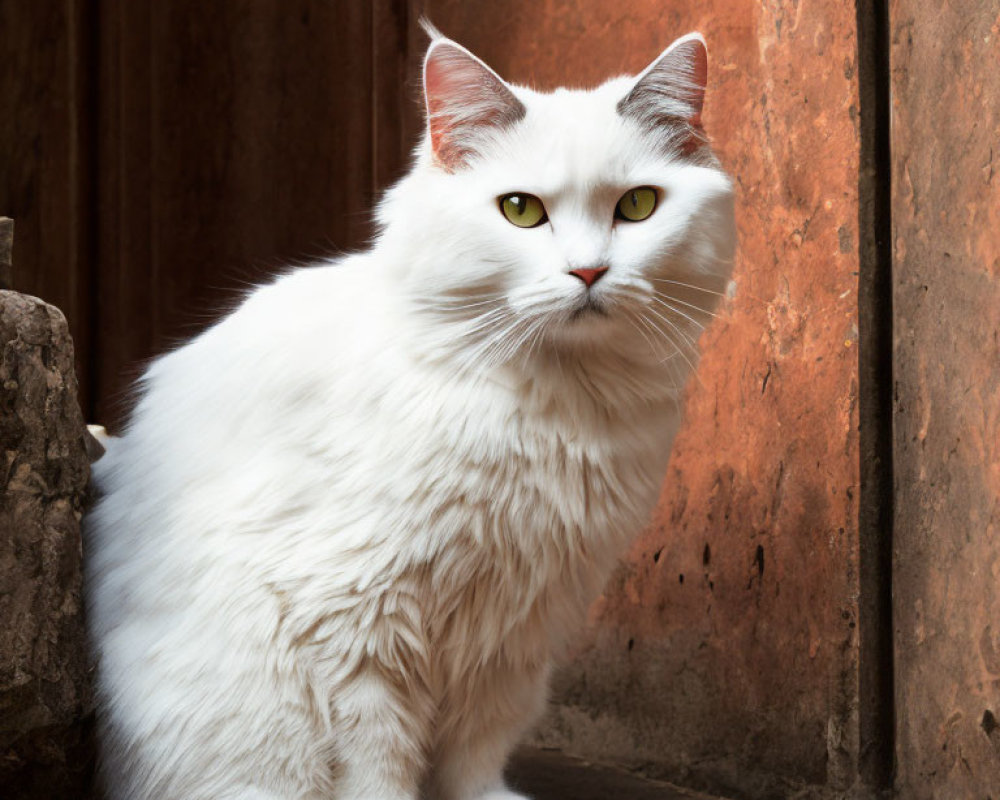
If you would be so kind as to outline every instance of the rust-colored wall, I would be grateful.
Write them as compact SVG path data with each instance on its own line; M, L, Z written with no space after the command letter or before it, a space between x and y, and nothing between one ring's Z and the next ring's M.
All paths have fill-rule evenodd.
M624 6L592 0L488 4L430 0L424 4L433 22L478 53L507 78L544 87L593 84L617 72L637 72L675 37L695 28L707 35L711 74L704 120L723 162L736 179L741 246L735 274L738 289L702 342L705 355L687 404L687 424L679 436L655 522L634 545L611 588L594 608L590 641L557 682L557 704L542 734L544 740L591 757L646 764L680 782L757 797L798 784L846 786L854 781L857 753L857 384L858 158L855 10L852 4L806 0L760 4L754 0L705 2L637 0Z
M748 796L786 795L790 785L845 786L854 780L857 755L858 444L857 439L858 97L854 6L825 0L633 0L624 4L590 0L446 0L154 2L68 0L56 12L44 4L0 4L0 30L15 66L0 77L0 92L19 113L0 127L0 150L13 155L0 164L0 211L19 216L16 286L63 305L73 326L92 418L113 423L117 398L139 362L204 326L245 287L289 261L361 243L372 198L401 167L418 124L418 81L414 70L426 42L415 21L420 11L511 79L546 87L594 84L613 74L640 70L676 36L697 28L709 38L712 69L705 123L737 185L741 248L735 276L738 289L702 342L705 354L656 517L593 612L593 625L575 663L557 680L555 711L540 734L543 740L602 760L644 764L678 781Z
M1000 2L923 3L916 0L894 0L891 5L893 111L893 249L895 333L895 425L897 498L894 572L898 789L905 800L1000 797L1000 173Z

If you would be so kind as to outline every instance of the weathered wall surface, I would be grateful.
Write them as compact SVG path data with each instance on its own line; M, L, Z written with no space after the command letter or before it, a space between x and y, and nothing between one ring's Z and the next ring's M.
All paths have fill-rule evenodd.
M58 310L32 297L0 290L0 457L2 461L0 493L0 797L10 800L81 798L90 762L88 741L82 720L89 707L89 681L82 614L80 517L89 471L84 440L85 429L76 396L72 344L65 319Z
M940 4L895 0L890 4L893 108L893 255L894 259L896 512L894 572L898 789L906 800L1000 797L1000 174L1000 2Z
M615 73L639 71L676 36L697 28L709 41L711 75L704 122L737 185L740 242L736 295L701 341L705 357L689 393L686 426L679 437L655 521L630 550L625 566L593 610L593 628L577 660L557 681L555 710L542 734L545 740L590 757L645 764L679 782L747 796L787 796L788 787L804 784L845 787L854 781L857 752L857 386L858 154L855 16L854 4L808 1L631 2L627 7L600 2L474 4L429 0L423 5L434 23L478 53L506 77L542 87L594 84Z

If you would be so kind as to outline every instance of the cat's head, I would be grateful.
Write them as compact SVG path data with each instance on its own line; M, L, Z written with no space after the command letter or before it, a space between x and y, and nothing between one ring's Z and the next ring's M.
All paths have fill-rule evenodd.
M660 362L674 358L695 359L694 343L727 284L734 242L731 183L711 152L700 122L708 64L705 43L699 34L679 38L637 77L614 78L594 90L541 92L509 84L462 46L437 34L426 53L423 76L428 125L412 171L388 195L379 212L385 247L397 249L395 282L411 305L427 346L481 365L523 359L552 348L583 353L611 349Z

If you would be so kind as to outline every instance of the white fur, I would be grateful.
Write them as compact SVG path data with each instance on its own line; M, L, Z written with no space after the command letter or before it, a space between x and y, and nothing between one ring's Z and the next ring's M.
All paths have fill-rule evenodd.
M88 518L85 548L91 633L99 663L99 711L105 779L111 800L339 799L344 800L517 800L500 779L506 755L544 707L547 676L630 537L643 525L656 498L678 422L678 395L696 355L693 342L727 280L733 240L730 182L718 168L663 152L660 137L615 110L634 80L618 78L594 90L543 94L512 86L524 117L478 141L468 165L450 171L437 164L426 136L411 173L389 192L378 212L382 232L369 252L294 272L252 293L236 312L148 369L129 428L94 467L101 498ZM551 222L519 230L503 218L496 198L517 190L542 198ZM647 185L661 188L661 205L644 223L613 221L614 204L626 189ZM591 290L604 314L578 311L589 290L567 271L599 264L611 269Z

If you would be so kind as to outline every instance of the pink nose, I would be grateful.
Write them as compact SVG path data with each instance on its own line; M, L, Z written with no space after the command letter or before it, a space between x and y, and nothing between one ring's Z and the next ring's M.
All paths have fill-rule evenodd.
M571 270L569 274L578 278L584 282L588 288L595 283L608 271L608 267L600 267L598 268L583 268Z

